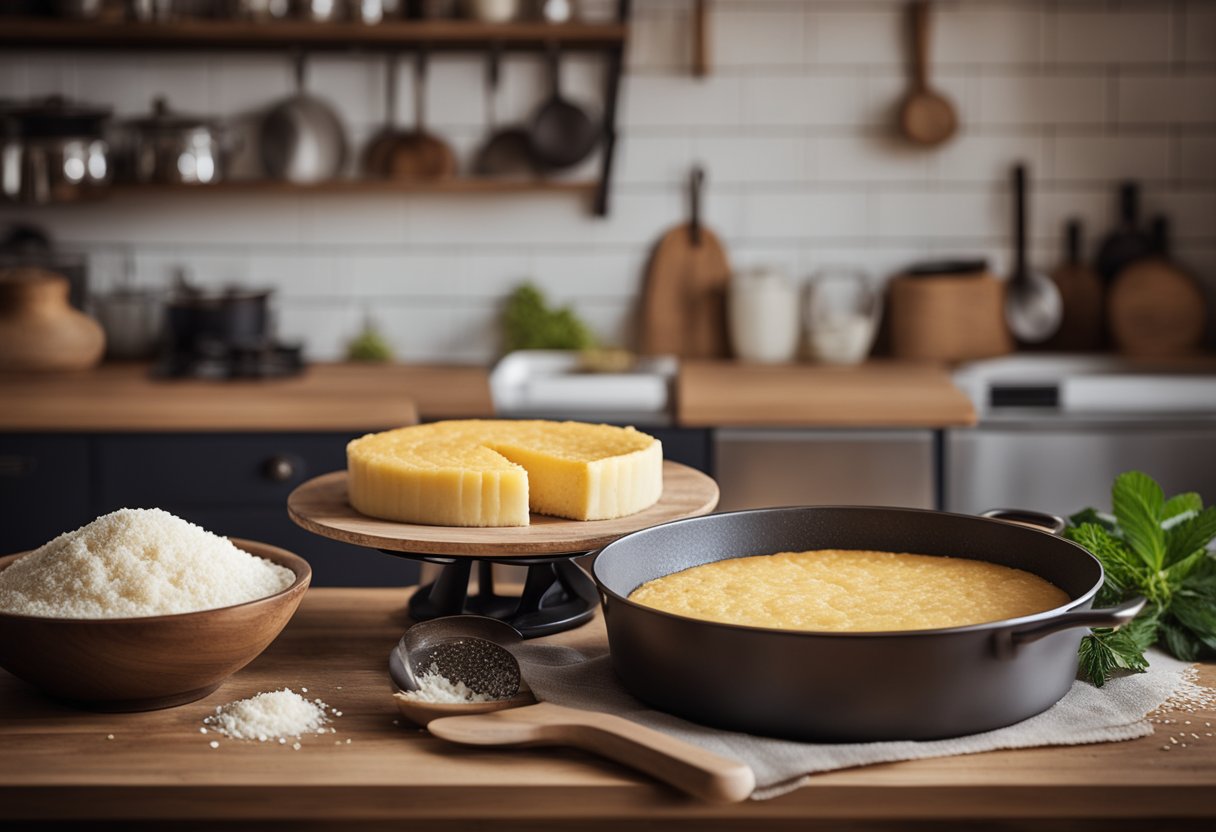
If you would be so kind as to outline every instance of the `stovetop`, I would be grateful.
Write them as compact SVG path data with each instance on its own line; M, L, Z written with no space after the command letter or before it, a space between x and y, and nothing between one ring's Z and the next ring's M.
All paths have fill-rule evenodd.
M302 353L302 345L277 343L241 344L211 342L198 345L193 352L168 352L162 355L152 367L152 377L165 379L184 378L224 380L290 377L302 373L305 366Z

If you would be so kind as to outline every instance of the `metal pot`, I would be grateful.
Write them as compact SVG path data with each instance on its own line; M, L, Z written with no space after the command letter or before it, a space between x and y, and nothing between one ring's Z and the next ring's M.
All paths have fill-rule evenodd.
M148 358L154 354L159 344L164 307L162 293L155 289L120 287L107 293L95 296L92 301L94 314L106 333L106 354L108 358L124 360Z
M464 16L477 21L498 23L511 21L517 19L521 13L521 0L462 0Z
M210 184L223 180L226 160L233 147L216 121L171 112L164 98L156 98L151 116L129 121L126 126L131 130L130 169L132 178L139 182L157 182L173 184Z
M169 348L175 353L204 353L217 345L259 347L268 342L270 331L270 316L267 304L272 292L268 290L254 290L230 287L218 292L208 292L189 286L180 280L175 293L166 306L166 324Z
M110 147L101 135L110 110L74 104L58 96L7 106L0 114L3 124L3 147L0 151L0 181L5 198L30 203L41 203L72 201L101 193L111 178Z
M260 155L266 173L270 178L300 183L315 183L336 177L342 169L346 156L346 140L342 123L331 107L321 99L307 94L304 90L305 60L301 54L296 61L296 94L276 104L263 118L259 133Z
M649 705L694 721L731 730L805 741L848 742L937 739L993 730L1045 711L1068 691L1076 676L1079 640L1089 627L1114 627L1131 620L1145 602L1140 598L1113 609L1090 609L1103 580L1102 566L1088 551L1054 534L1003 520L910 509L863 507L795 507L725 513L673 522L626 535L598 552L592 573L600 589L614 669L627 689ZM695 620L635 604L627 596L644 582L698 565L741 556L824 548L909 552L972 558L1030 571L1052 582L1072 598L1064 607L1021 618L947 629L866 633L825 633L786 631ZM990 512L989 516L1050 525L1053 533L1063 529L1063 520L1028 513Z

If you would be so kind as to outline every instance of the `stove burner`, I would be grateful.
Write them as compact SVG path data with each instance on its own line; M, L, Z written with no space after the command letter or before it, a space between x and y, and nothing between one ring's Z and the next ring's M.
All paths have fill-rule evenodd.
M271 343L243 344L209 341L198 344L193 352L170 352L163 355L153 367L152 376L159 378L187 378L221 380L289 377L303 373L302 345Z

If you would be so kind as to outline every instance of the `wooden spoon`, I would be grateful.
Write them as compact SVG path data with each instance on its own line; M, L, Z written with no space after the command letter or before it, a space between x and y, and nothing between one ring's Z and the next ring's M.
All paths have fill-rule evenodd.
M929 0L918 0L911 5L912 44L912 86L901 108L900 119L903 132L911 141L930 146L940 144L948 140L955 134L958 125L957 116L952 102L940 93L930 88L928 80L929 24Z
M437 706L445 710L496 705L496 710L471 715L441 716L436 710L426 726L433 735L458 744L485 746L568 746L588 751L645 773L699 799L719 803L739 802L746 799L755 787L754 773L746 764L721 756L614 715L575 709L545 702L518 707L513 705L522 695L503 702ZM402 706L402 697L398 694L398 707Z
M518 690L513 683L505 690L516 690L510 698L468 703L430 703L399 692L393 695L400 714L444 740L469 745L552 745L577 747L642 771L700 799L716 802L735 802L747 799L754 787L754 774L748 766L612 715L574 709L547 703L538 703L524 680L519 678ZM413 625L389 654L389 674L402 690L417 690L417 673L442 652L458 659L448 664L449 669L465 668L476 675L489 665L499 668L492 678L505 679L516 660L508 647L519 642L519 633L502 622L478 616L451 616ZM448 676L453 681L471 681Z

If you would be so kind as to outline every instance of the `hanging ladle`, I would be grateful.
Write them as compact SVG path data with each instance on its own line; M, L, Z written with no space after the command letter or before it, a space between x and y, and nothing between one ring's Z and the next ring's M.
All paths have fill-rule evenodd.
M523 640L518 631L503 622L480 616L460 615L413 624L389 655L390 676L401 691L418 691L420 677L433 671L455 684L462 682L472 691L493 697L489 701L464 703L432 703L395 693L399 713L441 739L460 744L482 746L566 746L580 748L643 772L697 798L714 802L737 802L748 798L755 786L754 774L748 766L616 716L537 701L520 675L519 664L509 649Z

